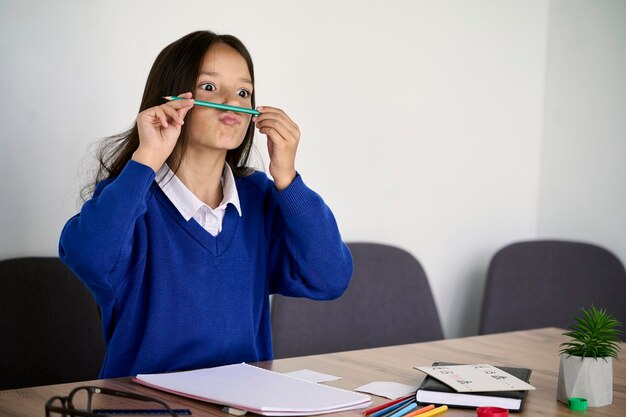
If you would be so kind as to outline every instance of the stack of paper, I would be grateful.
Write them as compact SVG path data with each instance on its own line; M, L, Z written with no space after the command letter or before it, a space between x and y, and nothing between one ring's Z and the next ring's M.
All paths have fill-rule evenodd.
M160 374L139 374L133 381L158 389L200 400L228 406L268 416L293 416L322 414L362 408L372 404L369 396L292 377L242 363L233 365L183 372Z

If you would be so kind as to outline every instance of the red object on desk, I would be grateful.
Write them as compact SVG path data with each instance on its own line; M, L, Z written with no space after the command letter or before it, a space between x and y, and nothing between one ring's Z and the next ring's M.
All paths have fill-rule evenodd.
M506 409L498 407L478 407L477 410L477 416L480 417L508 417L509 413L510 412Z

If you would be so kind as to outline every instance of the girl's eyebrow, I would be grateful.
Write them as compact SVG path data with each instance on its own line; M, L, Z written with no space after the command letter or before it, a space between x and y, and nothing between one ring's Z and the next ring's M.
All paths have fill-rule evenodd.
M199 74L200 75L209 75L207 76L217 77L221 76L221 74L214 72L201 71ZM253 84L251 80L247 78L240 78L239 80L248 84Z

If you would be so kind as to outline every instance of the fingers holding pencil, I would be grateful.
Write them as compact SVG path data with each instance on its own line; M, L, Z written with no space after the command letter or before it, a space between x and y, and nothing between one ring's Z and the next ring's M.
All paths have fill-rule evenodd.
M162 165L172 152L180 134L184 119L187 113L193 106L192 93L188 92L178 96L179 100L167 102L163 104L146 109L139 113L136 120L139 139L139 146L133 154L132 159L136 161L151 167L156 172Z
M176 96L180 99L173 101L169 101L158 107L165 109L171 109L175 111L178 116L178 120L179 124L184 124L184 118L189 110L194 106L194 102L191 92L187 92Z

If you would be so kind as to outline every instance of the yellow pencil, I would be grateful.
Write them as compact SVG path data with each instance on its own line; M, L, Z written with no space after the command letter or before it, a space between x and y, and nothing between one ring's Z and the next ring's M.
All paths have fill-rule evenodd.
M440 414L446 411L447 411L448 407L447 405L444 405L433 409L432 410L422 414L421 413L419 417L432 417Z

